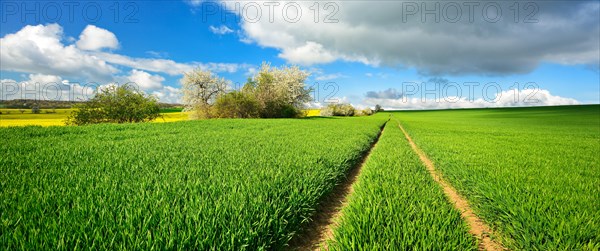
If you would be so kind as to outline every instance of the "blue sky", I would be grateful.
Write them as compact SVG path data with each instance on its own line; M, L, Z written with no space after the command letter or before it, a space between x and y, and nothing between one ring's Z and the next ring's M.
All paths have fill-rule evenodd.
M388 108L403 109L571 104L578 103L600 103L600 75L598 67L600 58L598 2L566 2L536 3L535 23L527 23L529 15L512 13L510 6L503 3L489 7L487 2L480 2L482 6L503 11L502 19L497 20L487 14L475 15L472 22L465 15L456 23L444 8L462 8L464 14L468 5L446 6L441 1L438 14L424 14L398 2L353 1L349 3L333 2L335 7L318 5L319 13L314 12L315 2L282 2L274 8L273 23L268 16L269 6L261 2L241 2L239 9L234 3L191 1L150 1L128 2L107 1L83 2L71 7L66 2L2 1L1 61L0 72L3 85L2 99L21 98L23 94L5 86L25 82L61 82L61 88L75 90L90 82L101 83L138 81L143 90L158 96L163 102L179 102L179 81L184 71L200 66L241 85L266 61L275 66L296 64L312 74L306 84L316 87L315 102L307 105L318 106L332 101L347 102L360 107L381 104ZM506 97L514 87L536 90L519 95L532 95L538 102L531 104L520 100L510 103ZM263 13L257 22L250 20L257 5ZM448 103L445 96L459 96L461 101ZM450 82L461 88L461 96L456 88L444 89ZM470 95L467 83L478 83ZM518 6L524 12L532 10L532 6ZM503 93L504 99L493 100L496 93ZM423 2L435 8L435 1ZM283 6L288 6L288 13L283 15ZM327 19L334 19L336 23L326 23ZM96 15L96 8L102 11L102 15ZM303 13L298 17L297 7Z

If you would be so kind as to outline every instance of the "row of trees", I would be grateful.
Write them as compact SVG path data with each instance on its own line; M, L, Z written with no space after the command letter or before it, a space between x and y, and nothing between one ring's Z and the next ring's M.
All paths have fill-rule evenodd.
M311 101L310 94L312 90L305 85L305 81L309 75L296 66L276 68L264 62L259 71L245 83L242 89L232 90L230 82L207 71L196 69L185 74L182 80L183 99L186 110L191 111L191 118L285 118L297 117L303 114L302 110L305 103ZM127 123L152 121L160 116L160 110L157 98L140 91L132 85L126 85L120 86L110 85L103 88L90 100L79 105L67 120L67 124L80 125L102 123ZM369 108L358 112L350 104L331 104L321 110L321 116L341 116L370 115L374 112ZM377 112L381 107L376 107Z
M183 90L183 99L186 110L192 111L193 118L283 118L296 117L302 114L301 110L304 104L311 101L310 89L305 85L305 81L309 75L296 66L276 68L265 62L254 76L250 78L240 90L230 90L231 82L217 76L208 71L197 69L186 74L182 80Z
M383 111L380 105L376 105L374 110L368 107L362 110L358 110L354 108L351 104L330 104L327 106L322 108L320 112L320 116L369 116L377 112Z

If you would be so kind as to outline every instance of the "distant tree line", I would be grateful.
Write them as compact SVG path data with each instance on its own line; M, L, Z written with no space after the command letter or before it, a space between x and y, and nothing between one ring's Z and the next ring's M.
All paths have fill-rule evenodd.
M74 105L82 103L82 101L65 101L45 100L23 99L14 99L12 100L0 100L0 107L12 109L32 109L36 107L40 109L55 109L70 108Z
M13 99L11 100L0 100L0 108L17 109L32 109L36 107L40 109L64 109L73 108L87 101L71 101L55 100L51 100L19 99ZM177 108L182 107L182 104L164 103L159 103L160 109Z
M339 103L328 104L326 107L321 108L320 113L321 116L369 116L377 112L383 111L380 105L376 105L374 110L368 107L361 110L355 109L351 104Z

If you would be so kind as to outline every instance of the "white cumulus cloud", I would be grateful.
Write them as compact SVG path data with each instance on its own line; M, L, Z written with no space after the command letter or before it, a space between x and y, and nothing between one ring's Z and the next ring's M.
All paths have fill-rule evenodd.
M103 48L116 49L119 47L119 43L115 34L105 29L97 27L93 25L87 25L80 35L79 39L76 43L77 47L83 50L91 50L93 51L103 49Z
M148 71L165 73L171 75L181 75L186 72L193 70L195 68L199 68L205 70L210 70L216 72L226 72L233 73L238 71L238 69L248 67L248 65L231 63L200 63L196 62L186 63L179 63L175 61L167 59L141 58L135 58L117 54L102 52L98 52L92 54L96 56L96 57L111 63L144 70Z
M62 82L62 78L59 76L52 75L36 74L29 74L29 81L27 82L43 84L56 83L60 83Z
M298 47L287 48L283 49L283 52L279 54L279 57L283 58L292 63L296 64L307 65L327 63L333 62L337 57L330 52L324 49L321 44L309 41L302 46Z
M155 95L161 102L170 103L176 103L181 104L182 102L182 94L180 89L178 88L173 87L169 86L164 86L162 89L155 91L152 92L152 95Z
M127 82L131 83L135 83L137 86L143 90L154 90L159 89L163 87L163 81L165 80L162 76L158 75L153 75L147 72L135 69L133 69L127 77Z
M0 92L0 99L6 100L21 99L44 100L77 101L83 101L93 97L95 86L64 80L59 76L38 74L30 74L28 79L20 82L12 79L2 79L0 82L3 88Z
M0 70L52 75L85 77L97 81L109 80L111 75L118 72L116 68L109 64L105 61L91 55L84 53L74 45L64 45L61 41L63 37L63 30L61 26L57 24L50 24L48 25L28 25L24 27L16 33L6 35L0 39Z
M209 63L194 62L182 63L167 59L147 58L136 58L109 52L83 50L74 45L66 45L62 43L63 35L63 28L57 24L46 25L26 26L14 34L8 34L0 39L0 58L3 62L0 66L1 70L64 76L84 77L95 82L108 82L113 75L120 71L113 65L118 65L148 71L173 75L180 75L197 67L207 70L232 73L251 66L246 64L207 62ZM83 47L88 49L95 48L115 48L106 44L98 44ZM89 30L92 26L88 26L85 30ZM92 30L100 29L94 26Z
M81 33L79 40L75 41L64 35L62 26L56 24L38 25L26 25L18 31L0 38L0 70L5 71L29 74L29 79L14 80L6 79L2 83L16 83L10 86L33 88L31 83L60 83L59 87L66 90L82 89L89 83L99 83L97 84L136 82L142 89L155 92L168 92L163 97L168 100L176 100L171 93L176 93L164 86L165 79L161 74L178 76L195 68L217 72L223 72L234 73L241 69L249 69L253 65L232 63L198 62L187 62L183 63L168 59L158 58L137 58L111 52L103 51L101 49L118 49L119 45L118 40L112 32L89 24ZM25 89L20 88L15 96L22 96L20 91ZM83 87L77 83L68 80L74 80L83 83Z

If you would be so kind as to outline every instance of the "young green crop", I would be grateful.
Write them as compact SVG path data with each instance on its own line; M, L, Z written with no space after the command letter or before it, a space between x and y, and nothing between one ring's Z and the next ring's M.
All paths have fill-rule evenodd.
M461 219L460 214L446 198L441 188L431 177L417 156L412 150L395 120L391 120L387 125L381 137L363 167L357 183L346 207L342 210L340 224L334 231L334 240L330 245L330 249L335 250L477 250L477 243L474 237L468 233L468 227Z
M319 199L333 188L368 148L387 119L387 115L375 115L371 117L263 120L225 120L193 121L157 124L99 125L79 127L47 127L0 128L0 153L0 246L8 250L25 249L41 250L108 249L141 249L258 250L283 248L300 227L314 212Z
M413 139L428 155L451 184L470 201L476 213L506 237L503 241L508 248L519 250L599 250L600 244L600 105L586 106L524 108L404 112L394 113L401 121Z

